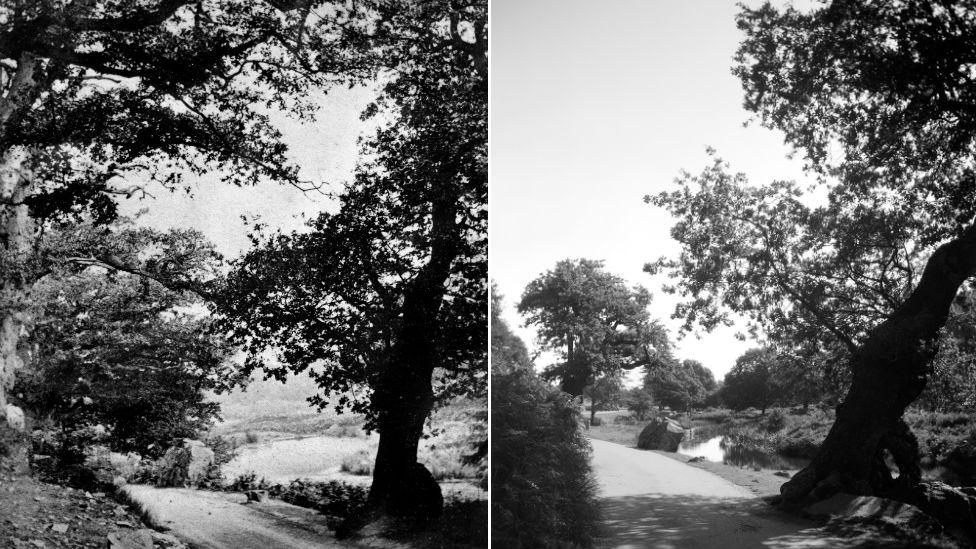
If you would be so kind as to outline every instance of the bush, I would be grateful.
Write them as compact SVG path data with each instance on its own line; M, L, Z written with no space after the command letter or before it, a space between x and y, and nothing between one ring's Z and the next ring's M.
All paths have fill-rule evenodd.
M336 481L322 482L315 482L305 479L295 479L286 486L276 485L269 489L270 495L288 503L299 506L314 509L327 516L327 525L334 530L344 521L348 518L362 516L366 512L368 491L366 487Z
M634 425L637 421L633 416L627 415L622 415L614 417L613 422L615 424Z
M516 549L540 547L591 546L598 531L598 507L595 497L596 489L589 466L589 444L579 430L579 413L568 395L548 386L529 371L517 370L508 373L492 373L492 460L491 465L492 501L492 539L495 546Z
M259 439L258 435L250 431L245 431L245 443L249 444L258 443Z
M775 409L766 417L764 426L767 432L773 433L782 430L786 425L786 418L782 411L778 409Z

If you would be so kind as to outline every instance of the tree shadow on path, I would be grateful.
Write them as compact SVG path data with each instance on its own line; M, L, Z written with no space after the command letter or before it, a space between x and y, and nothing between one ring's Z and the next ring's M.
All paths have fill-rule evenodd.
M755 548L788 549L812 547L836 547L821 535L815 537L809 530L816 526L813 522L781 512L768 506L763 500L752 498L717 498L689 495L669 495L646 494L602 499L605 530L599 544L603 548L626 549L648 548L659 549L709 548L722 549Z

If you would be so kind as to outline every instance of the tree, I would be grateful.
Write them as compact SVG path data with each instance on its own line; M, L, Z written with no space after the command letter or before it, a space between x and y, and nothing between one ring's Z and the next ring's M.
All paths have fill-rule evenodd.
M930 378L916 404L934 411L955 412L971 410L976 401L976 389L971 381L976 378L976 298L971 289L958 294L940 340L938 353L934 358Z
M595 415L598 410L606 410L618 404L623 387L620 372L612 372L600 376L593 380L583 391L583 396L590 400L590 425L594 425L595 421Z
M624 402L628 410L633 413L637 420L644 421L648 413L652 410L654 403L652 395L644 388L636 387L629 390L624 397Z
M834 2L805 11L768 5L742 11L738 22L746 37L739 50L736 70L746 91L745 105L767 126L781 130L807 161L809 169L827 183L827 197L819 207L802 200L803 190L793 183L778 182L762 187L747 187L743 176L730 176L720 161L697 177L683 176L682 190L651 200L672 210L680 220L671 233L682 243L684 265L668 264L681 279L679 291L692 298L681 307L687 321L708 326L721 322L726 311L741 312L766 331L772 341L805 340L843 349L853 379L826 440L810 465L782 486L786 501L823 497L834 490L885 495L921 505L942 517L930 496L936 488L921 485L916 442L901 418L905 408L921 394L956 292L976 273L976 237L972 147L976 117L972 98L973 76L966 68L976 53L971 41L975 13L970 2ZM893 479L881 459L887 449L894 457L901 474ZM939 497L965 497L942 491Z
M363 116L382 114L387 121L363 146L362 159L352 180L338 197L337 209L311 220L303 232L264 234L256 228L253 249L237 262L216 308L247 352L246 369L277 376L309 370L322 389L312 403L366 414L368 428L376 428L380 437L369 501L372 511L424 520L434 519L441 511L442 496L430 472L417 462L418 443L433 406L460 395L485 396L487 383L486 329L488 325L487 240L487 6L482 2L362 3L371 15L353 43L373 43L390 65L379 98ZM273 350L280 360L267 363L266 355Z
M774 372L776 371L778 358L774 350L767 348L755 348L747 351L737 359L732 369L726 374L723 385L721 397L725 404L733 410L742 410L746 408L759 408L764 416L767 407L775 403L780 395L779 389L773 381Z
M526 317L526 323L537 326L539 343L545 348L558 351L562 356L562 362L547 369L543 377L559 380L562 390L578 397L593 379L601 374L634 368L647 364L667 348L667 334L660 324L650 318L647 309L651 296L647 290L638 286L630 289L622 278L606 272L601 261L582 259L560 261L556 266L531 282L526 288L518 305L518 311Z
M15 0L0 7L0 172L0 303L0 410L14 371L21 366L29 345L21 340L31 279L23 273L34 240L47 219L88 216L103 223L115 216L117 196L143 196L156 188L171 190L185 187L204 172L215 171L227 183L242 185L265 179L305 187L265 109L284 109L302 117L313 111L302 97L309 86L324 84L340 73L347 78L363 71L344 62L327 32L309 32L309 13L320 9L323 2L149 0L96 0L83 2ZM349 17L340 6L328 22L339 25Z
M114 451L135 452L154 459L161 456L173 438L196 438L217 416L220 407L207 399L207 391L221 392L246 381L230 360L232 350L223 336L213 331L211 319L192 312L201 299L191 292L175 292L148 278L126 273L109 276L103 266L82 266L66 261L56 266L33 287L31 308L33 353L33 368L18 371L16 393L37 418L52 421L63 432L73 432L101 425L107 432L107 442ZM190 246L205 252L196 255L197 269L216 268L212 247L193 231L158 232L117 226L115 234L98 231L90 236L119 252L122 239L130 245L133 253L164 261L179 262L178 253ZM44 244L51 246L72 241L74 237L46 234ZM88 227L71 227L84 233Z
M715 390L716 384L712 373L699 362L692 360L679 361L673 358L669 358L656 365L647 368L644 380L644 388L650 392L658 403L676 410L686 411L693 405L701 405L709 393Z

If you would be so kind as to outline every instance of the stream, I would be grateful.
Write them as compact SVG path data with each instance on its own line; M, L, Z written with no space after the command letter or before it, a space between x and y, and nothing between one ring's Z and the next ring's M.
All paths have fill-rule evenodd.
M710 461L743 467L776 470L799 470L809 463L809 459L797 458L790 458L744 445L733 443L725 432L725 428L721 425L698 427L687 430L684 438L678 448L677 453L693 457L701 456Z

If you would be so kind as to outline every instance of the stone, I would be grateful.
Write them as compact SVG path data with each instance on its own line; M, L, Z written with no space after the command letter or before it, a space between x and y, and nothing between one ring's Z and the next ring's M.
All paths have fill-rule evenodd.
M183 439L169 449L160 461L156 484L161 487L180 487L195 486L201 483L206 477L208 471L214 461L214 452L199 440Z
M785 471L777 471L773 473L775 474L774 475L785 478L790 478L791 474Z
M805 513L810 516L820 518L826 518L855 519L861 522L880 522L887 523L903 530L920 532L940 530L937 521L918 507L892 499L870 496L857 496L845 493L838 493L830 498L817 502L804 509Z
M26 423L24 413L22 409L16 406L9 404L7 404L5 408L5 414L7 425L12 429L21 432L25 431L26 427Z
M170 534L166 534L155 531L151 531L152 540L155 546L161 549L183 549L187 547L185 544L176 537Z
M675 452L684 436L685 430L676 422L672 420L664 418L655 418L642 430L638 437L637 447L641 449L654 450L662 450L670 452Z
M64 523L56 523L51 525L51 530L57 533L63 534L68 531L68 525Z
M687 462L692 463L696 463L705 461L707 459L703 456L697 456L692 458Z
M129 530L110 533L107 537L108 544L107 545L108 549L153 549L153 541L150 529L140 529L138 530Z
M247 499L246 503L259 502L264 501L267 497L269 493L265 490L250 490L245 493Z

